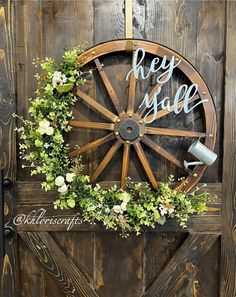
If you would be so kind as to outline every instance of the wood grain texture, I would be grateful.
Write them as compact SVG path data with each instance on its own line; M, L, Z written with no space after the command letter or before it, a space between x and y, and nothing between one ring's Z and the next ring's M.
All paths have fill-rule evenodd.
M113 145L104 158L99 165L96 170L91 177L91 181L93 181L97 179L97 178L105 168L110 161L116 153L117 151L120 147L122 143L121 142L117 140Z
M111 133L106 136L99 138L87 144L86 144L79 148L79 150L74 150L69 153L69 157L73 158L76 157L79 153L83 153L93 149L95 149L100 146L114 139L115 139L114 133Z
M147 229L153 232L159 231L174 232L183 232L187 231L189 232L210 233L221 234L221 208L222 184L208 184L206 191L210 192L212 195L216 195L219 198L215 201L209 202L208 207L209 208L205 215L199 216L192 216L189 221L187 229L182 230L174 220L168 220L164 226L158 226L153 230ZM79 212L79 209L66 210L59 212L53 208L52 202L57 198L57 192L51 192L50 196L49 194L40 189L40 183L19 183L17 187L18 195L18 200L17 214L29 215L32 210L43 208L46 210L45 218L51 218L56 215L59 218L71 218ZM52 225L50 224L34 225L23 223L15 227L18 231L66 231L67 226L63 225ZM105 231L103 226L97 225L83 224L81 225L77 225L72 228L72 231ZM105 184L99 183L103 186ZM108 183L107 187L111 185ZM198 185L200 188L201 184Z
M142 139L142 142L148 146L154 151L158 154L159 154L166 159L173 163L180 168L183 168L183 163L176 158L176 157L165 150L160 146L150 139L148 137L144 136Z
M16 177L16 142L14 129L15 127L15 121L11 114L16 111L15 92L15 63L14 58L15 44L14 33L15 26L14 1L0 1L0 167L4 169L4 175L15 181ZM5 256L2 263L0 263L0 295L6 297L18 297L18 279L17 254L16 235L14 238L5 240ZM15 205L14 194L12 190L5 190L4 197L5 201L4 210L5 218L4 216L5 223L12 224L12 219L14 215L14 207Z
M228 1L227 4L226 52L226 61L225 68L226 66L225 89L225 103L224 110L225 114L224 123L224 148L223 171L223 189L224 197L222 205L222 219L223 217L222 226L222 238L221 279L221 296L224 297L236 296L236 239L236 207L235 203L236 195L236 103L236 69L234 63L234 54L236 50L236 40L235 36L236 24L236 1Z
M121 186L124 190L125 188L127 175L128 173L129 164L130 152L130 146L126 144L124 144L123 155L122 165L121 180Z
M97 68L101 78L104 84L112 102L116 109L119 115L125 112L118 98L116 93L113 88L111 83L107 76L106 72L105 72L104 68L99 60L100 59L95 59L95 64Z
M170 231L171 232L149 232L145 234L144 260L145 286L146 291L151 285L156 278L161 272L165 267L171 259L175 253L181 246L184 242L188 236L188 233L178 233Z
M199 138L200 136L204 136L205 134L200 132L190 131L186 131L173 129L157 128L150 127L146 127L145 129L145 133L148 134L162 135L166 135L180 137L192 137Z
M158 296L162 297L169 296L175 296L176 292L182 284L189 276L193 271L203 255L208 251L216 240L218 236L214 235L208 235L190 234L183 244L175 254L159 275L143 296L146 297L153 297Z
M141 143L136 143L135 142L134 147L142 165L150 181L150 182L154 189L157 189L158 185L156 180L153 174L152 170L143 150L140 144Z
M18 240L18 250L21 266L20 264L19 271L19 285L20 283L19 292L19 296L22 297L40 296L45 297L45 275L44 270L42 266L38 264L38 261L34 255L30 252L29 251L26 244L19 237Z
M127 112L128 114L132 114L134 113L135 99L136 99L135 96L136 85L136 81L135 77L133 73L131 73L129 83L129 90L128 103Z
M143 251L144 243L143 236L138 236L132 235L126 239L122 239L119 235L114 233L98 232L100 233L96 233L95 244L95 254L96 268L95 272L96 288L100 296L109 296L119 297L123 296L128 297L138 297L142 296L144 275L143 272Z
M161 57L166 56L170 57L174 56L182 61L178 66L179 71L181 71L181 76L188 80L190 82L198 85L198 94L199 95L192 99L193 101L199 97L204 100L203 96L208 98L207 104L202 104L201 107L200 118L205 128L204 133L212 136L205 139L205 144L209 149L214 150L216 139L216 114L214 102L206 85L199 73L195 70L191 64L177 53L159 44L156 44L148 41L140 40L133 40L136 45L145 49L146 52L152 55L157 55ZM117 52L125 52L126 48L126 40L115 40L98 45L82 54L79 58L78 64L82 62L84 66L95 59L100 58L108 54L116 55ZM185 191L190 191L199 180L207 168L206 166L196 166L192 172L188 174L187 183L182 183L178 189L181 189ZM149 179L153 179L151 176L150 170L146 170L149 166L143 166ZM186 135L190 136L195 135L199 136L198 132L193 132L193 135L187 130ZM173 119L166 122L166 125L170 126L170 121L174 126ZM88 98L86 94L83 94L84 99L91 101L90 97ZM183 135L183 133L180 129L181 132L173 131L177 135ZM183 144L181 151L182 151L183 155L186 150ZM165 130L169 137L171 133L169 130ZM167 114L172 114L172 118L174 113L169 110ZM165 168L162 168L160 172L165 172ZM147 164L144 158L140 159ZM95 100L91 106L96 104ZM150 128L153 132L155 128ZM137 149L137 143L134 148ZM192 124L194 127L194 120Z
M28 103L25 99L33 96L35 85L32 78L35 71L31 64L32 58L49 56L60 57L64 45L73 46L87 39L89 46L108 40L124 37L124 14L122 8L124 0L78 0L31 0L15 0L16 29L6 26L7 34L16 35L16 60L7 65L7 72L11 72L15 64L17 68L17 107L19 114L27 116ZM72 230L85 232L65 232L65 226L39 225L41 226L19 225L17 230L40 231L52 231L52 236L63 251L67 259L71 259L79 269L88 275L92 283L104 297L119 296L141 297L145 284L149 286L155 276L160 273L181 243L184 238L183 230L178 227L175 221L168 221L163 227L159 226L152 232L142 235L144 239L132 237L126 241L111 232L104 232L103 226L85 225L79 226ZM221 181L222 128L223 84L223 64L225 8L226 1L194 1L133 0L133 30L135 37L148 39L162 43L180 53L196 66L207 82L217 107L219 131L216 151L219 155L219 161L208 169L204 179L215 183ZM231 202L233 185L229 181L235 175L229 168L234 165L234 149L230 144L230 140L234 139L232 125L236 123L231 118L234 100L226 102L226 119L228 116L228 129L225 155L229 154L231 161L226 162L224 169L227 174L225 178L225 193L228 197L224 207L224 218L229 217L228 221L223 223L225 244L223 250L222 297L232 297L234 280L233 275L236 269L229 263L234 256L233 243L231 235L234 231L232 227L233 218L228 214L234 207ZM189 277L187 286L180 286L175 295L179 297L193 296L202 297L216 297L218 293L219 257L218 248L211 247L210 251L211 257L206 254L202 258L202 263L194 267L193 273L185 272ZM51 278L34 259L31 251L26 250L24 245L20 242L22 258L22 285L20 296L25 297L63 296L64 294ZM57 213L52 207L52 203L56 196L56 192L44 193L27 171L21 169L19 162L18 179L27 181L17 185L18 206L17 213L28 213L36 207L45 207L49 216L54 215L71 218L78 209ZM208 234L220 234L222 225L221 214L221 184L209 184L207 190L218 195L218 200L209 203L209 209L204 216L191 216L187 231ZM117 80L117 85L112 85L119 98L129 94L122 80L124 72L117 68L113 71L109 69L112 64L119 63L119 56L108 62L106 71L109 78ZM101 150L106 151L110 147L102 142L106 148L100 146L84 155L86 166L93 172L102 156ZM169 172L179 172L175 165L164 161L162 167L156 153L151 159L149 153L147 158L153 168L160 172L159 178ZM110 106L102 103L110 100L101 90L101 86L96 87L91 83L87 90L88 95L104 106ZM81 147L85 144L100 139L96 146L105 136L101 130L88 133L87 129L79 138ZM77 108L82 114L82 120L93 121L105 121L81 103ZM186 145L180 140L173 142L169 136L163 136L158 144L175 155L171 148ZM8 164L8 155L15 156L15 149L11 147L5 152L6 140L11 137L7 131L2 141L4 145L3 162L8 166L13 163ZM8 117L9 109L4 98L11 98L5 95L0 109L1 125L3 117L4 127L9 123ZM184 125L198 131L198 113L184 118ZM166 114L166 119L160 110L161 118L156 122L164 124L162 128L169 128L168 124L178 124L176 117ZM4 82L4 92L8 93L7 76L0 59L0 83ZM122 163L119 154L109 170L109 174L113 177L118 169L114 165ZM0 7L4 6L6 16L10 0L0 1ZM5 33L1 36L0 47L7 48ZM6 276L5 280L8 297L13 296ZM145 87L139 83L136 87L138 94L143 94ZM227 71L234 76L232 67L228 61ZM232 86L228 98L234 98L235 91ZM227 46L233 53L232 39ZM6 260L5 271L12 271ZM139 165L132 169L131 173L140 170ZM10 55L10 45L4 54ZM230 4L231 14L233 14L234 5ZM167 232L159 237L160 231ZM183 156L177 150L178 158ZM15 169L10 172L14 178ZM143 247L150 252L143 253ZM212 267L214 267L214 273L211 277ZM0 139L5 131L1 130ZM27 258L30 267L26 267ZM182 125L175 129L183 129ZM147 272L147 264L151 269ZM164 88L163 94L168 95ZM17 241L11 244L17 245ZM0 35L2 30L0 25Z
M113 39L124 38L125 34L124 18L123 5L124 2L121 0L112 0L114 1L106 0L102 1L98 0L94 0L94 37L93 44L98 44L98 43Z
M118 118L118 116L117 116L113 113L101 105L95 100L80 90L78 89L77 88L76 95L77 96L87 103L90 107L91 108L95 110L104 117L113 122L115 122Z
M30 233L20 232L19 235L25 242L44 267L49 274L51 275L61 288L64 293L69 297L79 296L86 297L98 297L98 296L94 288L84 276L76 267L65 255L58 246L48 233L44 232L38 233L32 232Z
M222 118L223 112L222 108L224 95L223 94L224 60L225 6L226 1L179 1L145 0L140 8L145 10L144 19L145 25L142 31L142 37L151 40L156 41L173 49L188 59L197 69L203 76L211 92L217 107L218 125L219 132L217 138L216 152L221 156L213 166L208 169L202 180L208 182L221 181L222 139ZM134 38L139 36L137 32Z
M96 284L95 271L95 256L94 258L95 250L95 232L55 232L51 234L51 235L54 240L60 248L65 253L66 257L70 259L86 277L90 281L94 288Z
M97 122L88 122L78 121L72 120L74 121L70 121L68 125L75 128L76 127L80 128L93 129L109 130L112 131L114 130L114 124L105 123Z

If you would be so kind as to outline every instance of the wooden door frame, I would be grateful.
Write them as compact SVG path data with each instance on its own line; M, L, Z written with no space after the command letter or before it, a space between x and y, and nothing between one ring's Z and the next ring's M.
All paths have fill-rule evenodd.
M222 176L223 188L222 211L222 219L221 264L221 297L229 297L236 296L236 239L235 227L236 221L236 206L235 202L236 196L236 69L235 65L236 39L235 33L236 31L236 1L232 1L228 0L226 4L226 32L225 55L225 89L224 93L225 97L224 114L224 139L223 148L224 152L223 161L223 172Z
M225 54L225 94L224 117L224 141L223 172L222 176L223 186L222 211L222 236L221 245L222 249L221 262L221 297L230 297L235 296L236 292L235 284L236 278L236 262L235 231L236 211L234 202L236 189L236 163L235 159L236 153L236 129L235 125L236 113L235 95L236 93L236 70L234 65L236 48L236 38L234 34L236 31L236 1L226 0L226 31ZM17 164L16 159L16 146L14 128L15 122L10 116L16 109L15 75L16 71L15 67L21 67L21 65L16 65L17 59L14 55L15 49L14 32L15 24L14 0L0 1L0 16L5 23L4 39L2 39L2 51L0 51L0 73L4 75L8 87L4 93L4 100L0 100L0 116L2 116L0 127L3 136L1 146L1 163L5 168L5 174L15 181ZM6 254L3 263L3 269L1 277L1 296L6 297L18 297L18 280L17 249L17 233L14 238L6 241ZM14 209L14 192L11 190L6 193L7 198L5 207L6 219L10 223L15 213L10 210ZM209 248L215 239L215 234L208 237L205 235ZM193 239L200 238L204 234L198 235L190 235L190 238L185 245ZM26 239L28 235L23 232L19 234ZM171 267L171 259L167 266ZM156 289L158 286L158 278L156 281ZM153 296L149 294L150 288L146 296ZM184 248L183 245L177 254ZM173 228L173 224L169 228Z

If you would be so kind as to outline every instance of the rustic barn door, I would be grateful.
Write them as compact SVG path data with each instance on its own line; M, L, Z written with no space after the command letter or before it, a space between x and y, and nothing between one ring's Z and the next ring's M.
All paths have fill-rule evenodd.
M217 195L217 199L209 203L208 211L202 216L193 216L186 230L181 230L173 220L151 232L147 231L139 236L133 235L123 240L118 234L106 231L100 226L75 225L69 232L66 225L41 224L33 223L32 219L35 209L39 214L46 210L45 218L60 217L73 217L77 211L57 212L52 206L56 193L46 193L40 189L40 177L30 177L30 168L23 168L18 156L17 137L14 131L15 121L11 116L14 111L27 118L28 103L27 98L34 96L35 83L33 77L36 71L32 63L33 58L49 56L59 58L65 45L72 46L87 40L89 46L114 39L124 38L125 18L123 0L0 0L0 165L5 168L5 175L15 182L11 189L5 189L5 223L16 230L5 239L5 255L2 263L1 290L1 297L105 296L149 297L160 296L236 297L235 276L236 259L235 250L235 188L236 184L235 147L235 97L236 73L234 65L236 46L234 33L236 29L236 1L215 1L133 0L133 37L157 42L171 48L189 60L204 78L212 94L217 109L218 127L216 151L219 157L217 162L204 173L201 183L206 182L208 191ZM118 83L114 87L117 93L128 92L122 81L128 58L117 55L109 58L106 62L109 78ZM147 150L148 159L152 165L158 179L166 179L170 173L180 174L174 165L155 157ZM102 159L109 146L104 146L102 150L92 151L85 156L87 171L91 174ZM117 174L121 172L120 163L121 154L117 153L110 166L101 176L101 181L117 180ZM96 85L92 78L85 90L95 99L106 106L106 91L102 85ZM82 145L104 135L100 130L98 134L83 132L72 134L69 140L72 144L75 139ZM182 142L164 135L160 140L162 145L181 157ZM75 108L75 114L86 120L99 121L99 117L90 110L80 106ZM135 178L145 180L146 176L132 154L130 174ZM194 113L191 118L181 119L184 127L201 127L198 113ZM176 118L163 121L163 127L176 124ZM138 85L138 92L142 92L147 85ZM31 219L26 222L25 217L30 214ZM18 220L13 225L13 220L17 215Z

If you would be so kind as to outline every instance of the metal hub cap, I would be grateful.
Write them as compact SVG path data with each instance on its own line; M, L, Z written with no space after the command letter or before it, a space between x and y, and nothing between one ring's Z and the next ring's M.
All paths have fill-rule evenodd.
M127 140L131 141L136 139L139 135L140 130L139 126L137 122L131 119L124 120L126 121L121 122L119 129L120 136L125 140Z

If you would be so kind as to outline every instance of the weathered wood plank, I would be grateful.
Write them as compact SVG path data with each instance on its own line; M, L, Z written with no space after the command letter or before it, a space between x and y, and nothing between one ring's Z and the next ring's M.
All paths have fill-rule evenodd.
M36 296L45 297L45 274L42 266L38 264L38 261L33 254L34 253L29 252L25 243L19 237L18 239L18 252L20 261L19 270L19 296L22 297L27 297Z
M215 242L210 249L201 259L188 284L191 287L194 297L207 297L211 296L215 297L219 297L220 293L220 267L221 245L221 238L219 237Z
M220 156L222 153L222 129L221 120L223 112L221 108L223 104L224 51L225 1L173 1L151 0L143 1L135 1L136 11L137 16L135 23L134 37L140 37L155 41L165 45L175 50L191 62L201 74L204 78L211 92L217 107L218 125L218 130L216 151ZM221 168L222 158L218 158L214 165L208 168L207 172L203 177L203 181L210 182L221 181ZM186 125L197 128L199 115L197 114L184 119ZM166 176L175 170L174 166L170 167L168 163L165 169ZM153 160L153 164L160 170L161 164L160 160ZM174 142L168 137L162 137L162 142L167 140L169 145ZM169 124L173 123L174 127L178 124L173 116L173 121L169 120ZM162 95L171 95L171 86L166 94L164 89ZM184 144L179 140L180 147Z
M9 0L5 1L0 0L0 167L3 167L5 175L15 181L16 175L16 169L15 134L14 130L15 124L12 114L15 110L15 72L14 55L15 43L14 36L15 20L14 16L15 10L14 1ZM0 295L6 297L17 297L18 295L17 257L16 236L10 240L6 238L5 243L5 251L6 253L2 264L0 262ZM14 206L13 191L5 190L5 205L4 210L5 218L5 223L11 224L14 213Z
M42 188L41 190L41 186L40 182L26 182L18 181L16 184L17 200L17 204L18 206L22 205L33 205L38 206L36 205L51 204L55 200L58 195L57 191L55 191L45 192ZM222 184L220 183L209 183L206 187L202 189L202 191L206 191L213 195L217 196L219 200L214 201L217 205L221 202L220 201L222 194ZM115 183L119 186L119 181L115 182L111 181L113 182L99 182L99 183L102 187L107 188L111 186ZM202 187L203 183L200 183L195 186ZM214 204L213 200L210 204Z
M52 238L48 233L44 232L19 232L20 237L22 238L47 271L54 279L61 288L64 293L69 297L98 297L96 292L92 285L89 281L65 255Z
M221 276L221 297L227 297L236 296L236 231L236 207L235 203L236 195L236 72L235 63L231 62L235 60L236 44L236 39L235 35L236 27L236 1L227 1L227 6L226 17L227 21L226 30L225 79L225 98L224 115L225 113L224 122L224 146L223 169L223 187L222 222L222 241Z
M172 232L165 232L167 233L159 232L149 232L145 234L145 238L144 259L145 263L144 267L145 281L145 289L152 284L153 280L155 280L156 276L159 275L164 268L168 263L173 256L177 249L179 249L189 234L185 233L179 233L174 231Z
M50 196L40 189L40 183L18 183L17 187L19 195L18 198L17 214L22 214L26 217L34 210L38 210L42 208L46 210L45 218L51 218L54 216L58 218L65 218L72 219L79 211L79 209L65 210L60 212L53 208L53 202L56 197L57 193L53 191ZM174 220L168 220L164 226L157 226L153 231L177 231L187 232L185 231L193 232L208 233L206 232L215 233L221 233L221 184L209 184L206 189L209 192L213 195L217 195L218 198L214 201L209 202L208 206L208 210L203 216L192 216L189 221L187 230L180 228ZM67 225L53 225L49 224L35 225L25 223L15 226L17 230L34 231L64 231L67 229ZM89 231L104 230L104 227L98 225L80 224L73 227L72 230Z
M36 86L36 80L32 78L39 70L32 63L33 59L37 57L41 59L49 57L60 59L65 47L71 48L83 42L87 42L90 47L93 43L93 0L69 0L71 1L63 0L39 0L20 0L14 1L16 9L16 27L15 31L16 39L16 54L15 56L17 68L17 79L16 83L17 93L17 113L27 118L28 116L28 103L27 98L34 98L34 93ZM21 169L21 160L18 160L18 179L25 180L39 180L39 177L31 177L29 168Z
M120 38L124 38L124 19L123 7L124 0L112 0L114 1L106 0L103 1L97 0L94 1L94 44L95 44L109 40Z
M140 297L142 293L144 276L143 265L143 249L144 245L143 236L138 237L134 234L128 238L124 239L119 236L119 234L102 232L95 234L95 282L97 291L100 296L109 296L119 297L123 296L128 297Z
M195 267L199 262L202 256L210 249L212 245L218 237L217 235L194 234L190 234L183 244L158 276L151 286L148 289L143 296L146 297L154 297L161 296L159 297L175 296L175 293L178 289L188 277L195 269Z
M90 280L91 284L95 287L96 284L95 279L95 259L94 255L95 251L95 236L94 232L55 232L51 233L52 237L65 254L74 264L86 277L86 278Z

